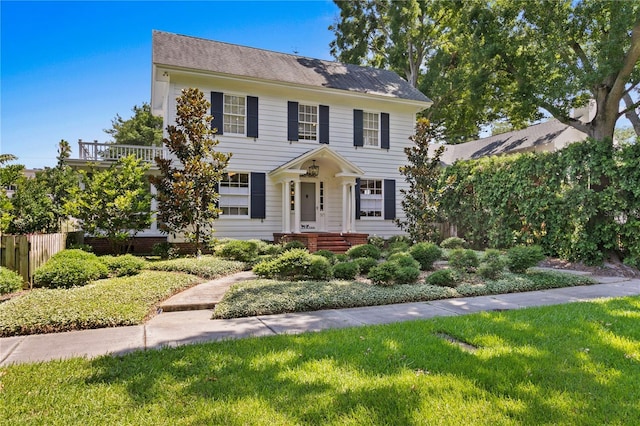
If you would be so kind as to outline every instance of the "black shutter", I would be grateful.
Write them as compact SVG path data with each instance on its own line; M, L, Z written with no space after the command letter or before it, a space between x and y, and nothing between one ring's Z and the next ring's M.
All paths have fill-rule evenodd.
M319 143L324 144L329 144L329 106L319 105Z
M387 220L395 219L396 217L395 189L395 180L389 180L385 179L383 188L384 196L384 219Z
M288 141L298 141L298 135L299 131L298 126L298 102L288 101Z
M389 113L381 113L381 149L390 149L390 144L389 121Z
M353 113L354 129L354 140L353 144L357 147L363 147L363 111L361 110L354 109Z
M361 182L360 178L356 178L356 184L354 189L355 191L355 217L356 219L360 219L361 206L360 189L360 182Z
M219 209L220 207L220 197L219 192L220 184L218 181L215 185L214 189L217 195L217 198L214 203L215 207L215 208Z
M266 218L266 173L256 173L252 172L250 175L250 191L251 195L250 206L250 217L253 219L262 219Z
M219 92L211 92L211 114L213 118L211 124L212 131L213 130L217 129L216 134L221 136L223 133L223 101L224 103L223 93Z
M258 98L253 96L247 96L247 137L258 138Z

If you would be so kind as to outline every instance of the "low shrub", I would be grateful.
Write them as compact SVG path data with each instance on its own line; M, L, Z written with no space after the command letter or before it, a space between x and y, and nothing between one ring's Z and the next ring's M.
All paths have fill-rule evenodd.
M418 267L408 266L400 266L397 271L394 278L394 282L397 284L412 284L418 281L420 274L420 270Z
M397 276L400 266L395 262L391 262L387 261L380 264L372 268L369 272L367 276L372 282L373 284L383 286L390 286L394 284L395 277Z
M326 257L310 254L311 258L310 263L308 270L307 278L313 280L322 280L320 281L328 280L332 278L332 269L330 261Z
M398 263L399 266L404 267L410 267L418 269L420 268L420 263L416 260L408 253L404 252L405 253L396 253L392 255L388 258L388 261L392 261Z
M368 244L369 244L373 245L382 250L384 248L385 244L385 239L382 237L374 235L368 237Z
M70 249L77 249L82 250L88 252L93 252L93 247L90 245L82 243L73 243L71 244L70 244L65 248Z
M388 257L396 253L405 252L409 250L410 244L409 242L405 241L397 241L395 242L389 243L386 250L387 256Z
M397 235L390 237L387 241L388 246L398 243L403 243L407 245L408 246L412 244L413 242L408 236L404 235Z
M422 270L429 270L433 269L433 263L442 257L442 250L436 245L432 243L421 242L414 245L410 248L409 252L413 258L418 261Z
M216 249L216 254L225 259L243 262L250 262L254 260L258 254L258 245L255 241L235 240L231 240Z
M130 254L124 254L126 255L114 256L102 256L98 259L107 266L110 275L119 277L124 276L129 276L138 274L142 270L145 265L145 261Z
M300 249L307 250L307 248L303 242L297 241L293 241L287 242L283 247L283 251L287 251L295 249Z
M355 279L360 272L360 268L356 260L351 262L337 263L333 268L333 274L334 278L347 280L351 280Z
M21 290L23 286L23 281L21 276L17 273L4 267L0 267L0 295L11 293Z
M283 249L283 246L279 244L273 244L272 242L256 239L247 240L256 245L257 249L257 255L276 255L282 253Z
M171 243L167 242L163 242L161 243L157 243L152 246L152 256L158 256L162 259L174 259L179 257L179 248L173 247Z
M442 269L437 271L436 271L426 277L425 281L427 284L444 287L456 287L457 281L457 276L452 270L448 269Z
M527 269L536 265L545 258L541 247L536 245L532 246L524 246L522 245L513 247L507 251L507 265L510 271L514 273L524 273Z
M474 272L479 265L479 260L477 254L473 250L467 249L453 249L449 254L449 265L458 271L463 272Z
M440 245L441 248L450 249L462 249L467 247L467 242L463 239L459 237L449 237L441 242Z
M331 275L331 266L328 260L321 256L316 256L303 249L291 249L272 260L266 262L262 262L256 265L253 270L256 275L267 278L276 278L296 280L314 279L319 280L329 279Z
M339 263L346 262L350 260L348 256L345 254L336 254L335 257L335 263Z
M371 269L372 268L378 264L378 260L371 258L356 258L358 259L354 259L354 261L359 267L359 269L360 273L365 275L368 274Z
M492 249L487 249L484 254L484 256L480 265L477 270L477 273L482 277L486 279L497 279L502 273L507 263L503 259L499 250Z
M35 271L34 276L34 284L36 287L59 288L65 288L85 285L92 281L108 276L108 267L94 254L77 249L72 249L59 252L53 256L42 266Z
M364 245L359 245L351 247L346 253L347 256L352 259L367 257L375 259L379 259L381 255L380 249L375 246L371 244L362 244Z
M628 256L624 258L623 263L625 265L636 269L640 269L640 257L639 257Z
M329 250L319 250L314 253L314 255L315 255L324 257L332 263L334 263L336 254Z

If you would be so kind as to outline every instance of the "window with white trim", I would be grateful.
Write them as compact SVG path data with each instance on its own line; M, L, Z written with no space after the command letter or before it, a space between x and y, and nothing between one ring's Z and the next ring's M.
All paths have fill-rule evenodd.
M315 141L317 138L318 116L318 107L316 106L299 104L298 109L298 140L311 140Z
M246 101L244 96L229 95L225 94L224 96L223 113L224 123L223 132L226 134L245 134Z
M379 128L380 122L378 113L363 112L363 146L379 147Z
M361 179L360 184L360 217L382 217L383 207L383 199L382 180L377 180Z
M249 180L249 173L240 173L228 172L223 175L219 185L219 207L222 211L222 216L249 216L250 197Z

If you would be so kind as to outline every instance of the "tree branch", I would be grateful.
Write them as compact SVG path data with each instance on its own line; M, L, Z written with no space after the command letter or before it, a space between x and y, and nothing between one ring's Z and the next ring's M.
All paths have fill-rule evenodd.
M555 118L562 123L570 126L584 133L589 134L589 126L581 121L570 117L565 114L559 109L552 104L538 98L536 98L539 106L547 110Z
M634 103L631 97L628 93L624 94L623 99L627 107L625 110L621 111L620 116L624 114L626 118L630 121L636 134L636 135L640 136L640 118L636 112L636 109L640 107L640 100Z
M608 97L611 102L615 101L617 109L617 104L622 97L631 74L640 58L640 20L638 20L632 30L631 41L631 45L624 59L623 64L618 73L612 86Z

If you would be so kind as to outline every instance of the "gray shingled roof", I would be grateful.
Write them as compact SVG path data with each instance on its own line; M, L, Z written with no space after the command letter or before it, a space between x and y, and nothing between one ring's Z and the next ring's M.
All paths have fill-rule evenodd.
M443 155L442 160L445 164L451 164L456 160L476 159L484 156L510 153L533 149L551 143L571 126L559 122L556 118L545 122L530 126L524 129L509 132L456 145L449 145Z
M303 57L181 35L153 30L153 60L154 64L240 76L318 87L322 87L391 97L422 102L431 102L427 97L395 73L391 71Z

